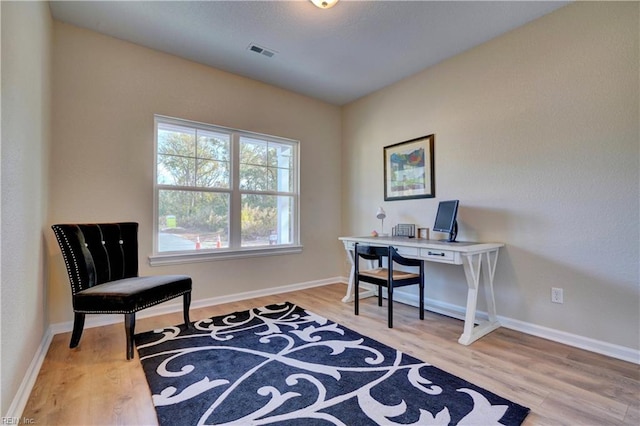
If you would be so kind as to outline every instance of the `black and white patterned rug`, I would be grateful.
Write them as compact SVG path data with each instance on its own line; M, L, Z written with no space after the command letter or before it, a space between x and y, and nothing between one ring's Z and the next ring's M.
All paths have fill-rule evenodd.
M402 424L427 425L520 425L528 413L528 409L410 356L292 304L284 303L197 321L192 329L176 326L135 335L137 348L149 384L160 425L218 425L222 424L251 425L271 424L304 425L379 425Z

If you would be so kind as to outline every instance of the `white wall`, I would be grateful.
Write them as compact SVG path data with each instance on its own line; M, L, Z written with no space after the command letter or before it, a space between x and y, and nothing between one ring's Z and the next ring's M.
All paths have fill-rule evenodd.
M340 108L261 83L55 21L54 25L53 146L51 157L49 224L128 220L140 222L140 274L187 273L194 279L193 299L197 300L340 276L342 256L337 240L340 229L340 157L341 117ZM159 114L301 140L301 233L303 252L299 254L153 267L148 267L148 256L152 250L154 133L153 114ZM53 236L50 232L47 236L51 264L49 305L51 323L57 323L72 320L71 296L63 262Z
M0 412L5 416L45 333L47 312L45 298L44 271L46 260L43 234L47 209L48 150L50 141L50 75L52 23L47 2L1 2L2 99L1 162L1 268L2 272L1 291L2 308L1 315L1 401Z
M398 223L414 223L431 229L439 200L461 199L459 240L504 241L495 274L498 315L630 348L640 349L639 230L639 3L579 2L562 9L344 107L343 116L343 234L367 234L380 225L374 214L380 204L387 212L385 227ZM432 133L435 137L436 199L383 202L382 147ZM466 290L462 268L430 264L426 296L445 303L464 305ZM550 287L564 288L564 305L550 303Z

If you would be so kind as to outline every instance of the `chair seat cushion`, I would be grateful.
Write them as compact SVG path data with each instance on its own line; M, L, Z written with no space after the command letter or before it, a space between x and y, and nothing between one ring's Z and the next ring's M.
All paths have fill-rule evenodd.
M388 268L374 268L376 269L364 270L360 270L358 274L386 280L388 277ZM412 273L404 271L393 269L393 280L404 280L410 278L415 278L421 276L418 274Z
M136 277L123 279L100 284L79 292L74 297L74 311L82 313L132 313L153 305L161 303L191 291L192 287L192 280L189 276L181 275L161 275L157 276Z

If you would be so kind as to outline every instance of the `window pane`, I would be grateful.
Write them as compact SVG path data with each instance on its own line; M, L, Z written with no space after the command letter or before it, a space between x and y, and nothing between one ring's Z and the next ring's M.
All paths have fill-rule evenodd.
M267 142L262 140L255 139L244 137L240 137L240 164L248 164L266 166L267 164Z
M245 190L264 191L294 192L293 161L293 147L287 144L242 137L241 142L240 175L240 188Z
M267 153L267 162L268 166L273 167L278 167L278 150L276 146L275 147L273 143L268 146Z
M263 191L268 190L268 170L266 167L240 163L240 189L246 190Z
M159 190L158 219L158 252L179 251L191 251L199 249L212 249L228 247L229 209L230 195L225 193L218 193L195 191Z
M195 161L196 147L195 130L162 123L158 125L158 151L157 180L159 184L177 185L186 186L193 186L195 181Z
M241 189L259 191L264 191L268 190L267 161L267 144L265 141L244 137L240 137L240 181L239 185Z
M288 169L282 168L269 168L268 179L269 190L273 191L286 192L293 192L294 190L293 184L292 171Z
M291 169L293 168L293 149L291 145L285 144L269 142L268 158L269 166L273 167L277 167Z
M165 124L162 123L158 125L158 153L165 154L178 155L191 157L195 157L196 153L195 136L195 130L178 126Z
M197 133L198 137L197 141L198 147L197 157L229 162L230 156L230 137L228 134L216 133L199 129Z
M161 123L158 127L158 148L157 183L165 185L190 186L224 188L230 188L230 136L225 134Z
M230 188L230 135L202 130L197 130L197 155L198 159L196 177L196 186L203 187Z
M285 196L273 196L249 194L243 194L242 199L241 226L241 247L287 244L291 244L293 240L293 197Z

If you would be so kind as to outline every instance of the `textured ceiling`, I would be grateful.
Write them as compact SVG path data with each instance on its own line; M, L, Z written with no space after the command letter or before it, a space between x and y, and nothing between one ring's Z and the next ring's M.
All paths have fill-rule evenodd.
M356 1L342 0L330 10L320 10L307 0L287 1L264 0L260 1L52 1L50 6L54 19L65 22L277 86L337 105L345 104L404 78L564 6L568 2L518 1ZM253 43L275 53L272 57L252 51L248 47Z

